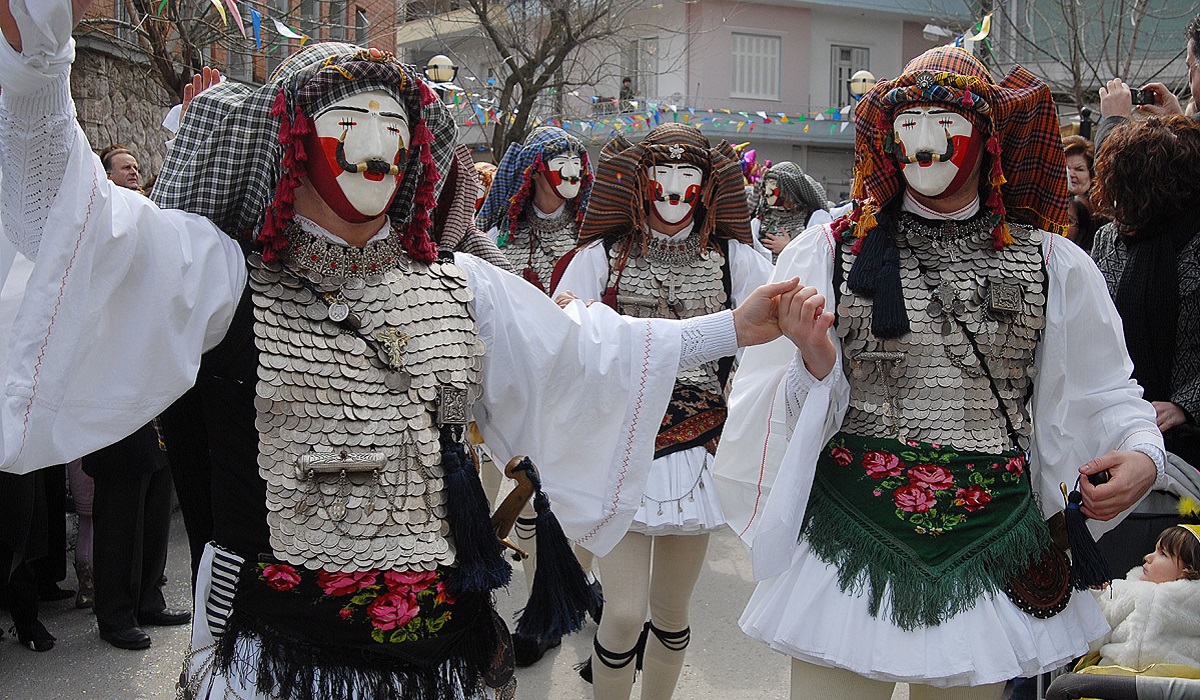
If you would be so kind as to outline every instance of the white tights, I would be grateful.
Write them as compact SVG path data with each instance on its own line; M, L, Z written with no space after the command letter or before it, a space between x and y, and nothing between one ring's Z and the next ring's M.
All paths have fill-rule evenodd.
M793 659L791 667L791 700L810 700L817 697L823 700L890 700L895 687L894 683L873 680L865 678L851 671L820 666ZM1006 683L1002 682L983 686L939 688L925 685L909 684L909 700L1001 700Z
M619 655L636 647L649 611L650 622L658 629L669 634L687 629L689 602L705 558L709 535L650 536L630 531L599 564L605 595L604 614L595 638L602 647ZM672 696L683 664L685 649L668 649L652 632L646 640L641 700L669 700ZM592 666L594 699L599 700L629 700L634 679L635 666L632 662L622 668L610 668L598 659L593 651Z

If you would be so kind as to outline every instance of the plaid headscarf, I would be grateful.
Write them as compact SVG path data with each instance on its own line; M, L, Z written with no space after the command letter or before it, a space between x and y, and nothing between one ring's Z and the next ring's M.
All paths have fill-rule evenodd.
M643 235L651 199L648 169L658 164L685 163L699 167L705 175L695 213L702 248L715 245L714 239L735 239L747 244L752 242L740 158L724 139L714 147L697 127L677 123L667 123L652 129L640 143L634 145L618 134L603 148L588 213L580 230L579 245L583 247L598 239L617 240L628 238L641 242L644 248L648 242Z
M573 208L577 222L583 220L593 183L593 172L586 149L580 140L557 127L547 126L534 129L521 144L511 144L497 167L485 200L477 216L478 225L481 230L487 231L498 226L501 241L507 240L507 235L516 231L519 221L532 201L533 191L533 176L538 173L543 164L560 155L575 154L581 158L581 187L578 195L574 200L567 202L567 206Z
M898 78L879 81L855 108L857 166L852 196L862 204L839 228L855 227L855 235L862 239L876 224L876 215L904 189L904 179L892 153L897 147L892 126L896 107L909 104L946 104L969 117L987 143L982 182L986 191L985 206L1002 217L995 234L998 247L1012 241L1003 220L1006 215L1054 233L1065 232L1068 201L1064 159L1055 108L1049 88L1027 70L1016 65L998 85L977 58L957 47L938 47L912 60Z
M332 42L312 45L287 59L265 85L256 88L227 80L200 93L190 105L152 194L160 207L181 209L207 217L234 239L257 239L264 246L264 257L273 257L287 245L282 232L292 216L293 190L303 175L307 155L298 143L305 130L312 128L311 114L348 96L370 90L385 90L407 108L411 135L409 162L387 215L403 234L408 253L421 260L437 255L430 237L429 211L434 208L441 174L447 170L453 154L456 128L447 110L422 81L416 68L400 64L388 53Z
M434 229L437 233L437 243L439 250L447 252L463 252L471 254L507 271L513 272L511 264L492 239L475 226L474 209L479 181L478 172L466 146L460 145L454 149L454 159L447 174L434 219Z
M826 193L822 185L804 172L796 163L785 161L771 166L760 178L756 187L758 196L754 214L761 218L770 207L766 201L765 181L772 176L777 181L780 192L780 201L775 205L791 211L806 211L811 213L819 209L825 209L827 205Z

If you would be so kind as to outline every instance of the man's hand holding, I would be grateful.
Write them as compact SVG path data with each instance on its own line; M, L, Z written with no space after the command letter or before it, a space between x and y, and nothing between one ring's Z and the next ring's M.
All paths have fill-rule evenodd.
M1183 115L1184 111L1177 97L1163 83L1148 83L1143 89L1155 93L1155 103L1148 105L1139 105L1139 111L1156 116L1164 116Z
M1103 521L1110 520L1137 502L1155 484L1157 469L1152 459L1144 453L1133 451L1112 451L1089 462L1080 468L1080 490L1083 497L1082 511L1087 517ZM1086 477L1107 470L1110 480L1097 486L1092 484Z
M1132 120L1132 95L1129 87L1121 78L1114 78L1099 89L1101 117L1119 116Z
M765 284L759 287L733 311L735 330L739 347L765 343L778 338L781 334L779 322L781 296L796 289L799 284L798 277L780 282Z
M781 330L799 349L806 368L818 380L824 379L832 369L836 361L837 349L829 335L829 331L835 319L834 313L825 309L825 299L815 287L797 287L796 289L781 296L779 304L779 322Z

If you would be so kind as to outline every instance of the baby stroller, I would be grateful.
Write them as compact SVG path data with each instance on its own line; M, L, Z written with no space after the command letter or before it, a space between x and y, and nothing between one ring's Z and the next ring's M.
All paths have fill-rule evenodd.
M1116 666L1099 666L1100 656L1095 652L1078 661L1072 672L1055 678L1043 697L1047 700L1200 700L1200 668L1178 664L1153 664L1140 670ZM1152 491L1118 527L1101 538L1098 543L1116 576L1139 565L1146 553L1153 550L1159 534L1165 529L1179 523L1178 500L1185 495L1200 501L1200 472L1174 454L1168 453L1166 470L1171 482L1166 491Z

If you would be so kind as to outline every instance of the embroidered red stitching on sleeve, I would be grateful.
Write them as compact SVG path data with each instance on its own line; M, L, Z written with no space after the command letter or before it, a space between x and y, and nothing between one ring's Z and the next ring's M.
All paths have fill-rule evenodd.
M98 185L95 174L93 174L93 185L86 212L84 221L80 229L69 261L63 273L51 318L44 337L39 349L38 357L33 369L32 378L31 393L24 412L21 445L14 460L19 459L25 447L29 420L32 409L32 405L36 397L40 374L40 369L50 337L56 321L67 281L70 275L80 247L84 233L87 229L98 189Z
M627 474L632 454L634 436L638 428L647 380L651 350L652 330L651 324L647 321L643 355L637 395L635 400L633 413L627 435L625 449L615 490L605 516L593 529L580 538L581 543L587 541L596 535L602 527L608 523L615 515L620 498L623 483Z
M766 455L771 433L771 422L775 405L773 401L769 411L765 437L763 443L762 459L760 463L760 470L756 486L756 496L753 511L744 529L738 533L741 538L749 529L756 517L762 494L762 484L765 472Z

